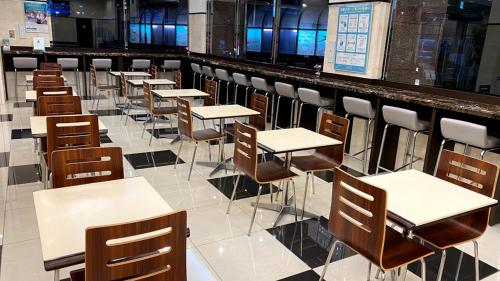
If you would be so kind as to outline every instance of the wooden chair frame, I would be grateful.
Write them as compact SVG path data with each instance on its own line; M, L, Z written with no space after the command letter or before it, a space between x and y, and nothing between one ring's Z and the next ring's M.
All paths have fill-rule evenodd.
M44 95L39 97L38 97L36 105L36 112L38 116L64 115L78 114L82 114L82 110L80 97L71 95Z

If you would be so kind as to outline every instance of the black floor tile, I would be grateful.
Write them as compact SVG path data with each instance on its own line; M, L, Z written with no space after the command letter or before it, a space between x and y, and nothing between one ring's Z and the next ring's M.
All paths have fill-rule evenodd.
M258 191L258 184L249 177L242 175L239 182L235 197L235 200L247 198L256 196ZM207 179L210 183L224 194L227 198L231 197L236 179L237 175L227 176L227 177ZM270 190L268 185L263 186L261 194L269 194ZM278 191L278 187L273 184L273 190L274 192Z
M159 138L167 138L167 137L169 134L171 138L172 135L176 135L178 134L178 130L177 127L173 127L172 130L169 126L168 128L164 128L156 129L154 131L153 136L158 139ZM151 134L152 130L153 129L147 129L145 130Z
M40 164L29 164L31 165L13 166L9 167L8 176L8 185L14 185L30 183L36 182L41 180L40 173Z
M12 130L11 139L19 139L32 138L31 129L14 129Z
M11 114L0 114L0 122L8 122L13 120L13 115Z
M279 281L316 281L318 280L320 276L314 271L313 270L310 270L303 272L286 278L278 280Z
M122 113L123 112L119 109L105 109L103 110L89 110L89 113L93 114L97 114L99 116L112 116L121 115Z
M9 161L10 153L8 152L1 152L0 155L0 167L8 167L9 165Z
M14 104L14 108L32 107L33 107L33 103L31 102L15 102Z
M335 237L329 233L327 225L329 220L321 216L319 219L309 219L299 222L292 223L268 229L266 230L282 243L286 247L290 250L309 266L312 268L316 268L325 264L328 252L335 241ZM337 249L333 256L331 262L337 261L357 254L349 248L342 244L338 244Z
M322 171L320 172L315 172L314 174L315 176L320 178L327 182L333 182L333 172L331 171ZM360 177L364 176L364 174L358 171L348 167L344 165L343 165L339 167L344 171L355 177Z
M171 165L175 164L176 158L176 154L169 150L164 150L162 151L148 152L144 153L128 154L123 156L130 162L134 169L140 169L156 167ZM180 157L178 164L185 163Z
M105 135L101 135L100 138L100 143L103 144L112 143L112 140L108 137L110 136Z
M442 280L445 281L454 281L457 273L459 259L461 251L456 248L451 248L447 250L445 263ZM475 281L475 274L474 257L467 254L468 253L463 253L462 263L457 281ZM427 280L436 280L441 256L441 252L437 250L435 255L426 258L426 268ZM481 280L499 271L498 269L484 262L480 261L479 268ZM409 270L419 276L421 275L421 267L420 262L412 263L408 268Z

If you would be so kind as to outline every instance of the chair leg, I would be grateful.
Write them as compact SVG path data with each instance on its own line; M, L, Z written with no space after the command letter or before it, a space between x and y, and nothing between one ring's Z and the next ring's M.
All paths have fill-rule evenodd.
M291 104L290 115L290 119L289 128L293 128L294 127L295 115L295 104L296 100L294 99L292 99Z
M448 139L444 139L441 143L440 148L438 154L437 160L435 166L434 172L433 175L436 176L438 167L440 161L441 153L447 140Z
M368 159L369 152L368 154L369 141L371 133L371 127L372 121L373 120L369 119L367 121L365 139L364 146L363 159L363 173L367 174L368 173L367 169Z
M420 260L421 264L421 277L422 281L426 281L426 264L424 259L422 259Z
M193 89L197 88L196 87L196 74L197 73L193 72Z
M306 179L305 184L304 194L302 208L301 220L305 219L304 218L305 208L307 196L308 185L309 181L310 174L309 171L306 175Z
M321 108L320 106L317 111L316 120L317 118L316 123L316 132L319 132L320 123L321 117L323 110L322 106Z
M441 281L442 279L446 257L446 250L443 250L442 252L440 264L436 281Z
M270 93L271 95L271 128L275 121L275 115L274 117L275 111L275 94Z
M17 102L18 99L18 74L17 69L14 69L15 75L15 98Z
M147 117L148 118L144 121L143 125L143 129L141 137L141 139L143 139L146 129L146 124L147 124L151 117L151 116L148 112Z
M229 104L229 86L230 82L228 80L226 83L226 104Z
M229 201L227 209L226 211L226 214L229 214L231 207L232 203L234 200L236 192L239 182L241 175L242 174L238 174L236 181L234 185L232 194L230 199L230 203Z
M312 189L312 193L313 195L316 194L315 189L315 185L314 172L311 172L311 179Z
M248 94L249 86L247 86L245 90L245 107L248 107Z
M373 263L369 262L368 266L367 281L370 281L371 276L371 272L372 264Z
M97 95L97 100L96 111L97 111L99 107L99 103L101 98L100 97L100 91L96 91L96 92L98 96Z
M130 111L132 107L132 104L130 103L128 103L126 116L125 125L126 126L128 122L128 120L130 116Z
M182 137L181 136L179 148L177 154L176 160L174 165L174 169L176 169L178 163L179 157L180 159L180 154L182 149L183 141Z
M478 243L475 239L473 242L474 246L475 265L475 281L479 281L479 258L478 247Z
M480 159L483 160L484 158L484 154L485 156L486 150L484 149L482 149L480 153Z
M320 277L319 280L319 281L323 281L327 270L330 263L332 257L334 253L338 243L340 243L339 239L338 241L337 239L332 246L330 250L324 267Z
M154 134L155 127L156 125L157 117L153 115L152 114L153 120L153 125L150 138L149 142L149 146L151 145L153 136Z
M195 147L193 154L191 163L189 172L188 177L188 181L190 181L190 179L194 163L197 149L198 145L198 142L196 142Z
M209 156L209 160L211 163L212 159L211 161L212 158L211 153L211 148L210 141L207 141Z
M385 142L387 131L390 125L388 124L387 123L384 129L383 134L383 135L382 139L379 153L377 163L376 171L376 175L378 175L379 172L382 155Z
M252 217L249 228L248 235L249 237L251 234L251 233L255 218L257 209L258 207L260 197L262 189L262 185L259 185L258 193L257 196Z
M457 266L456 274L455 275L455 279L453 280L458 281L459 276L462 263L463 257L464 252L462 251L460 251L460 255L459 260Z
M414 158L416 146L416 142L418 134L418 132L414 132L413 135L412 147L412 151L410 159L409 169L411 169L413 168Z
M300 127L301 118L302 112L302 108L304 104L303 101L301 104L300 102L299 110L298 114L297 127Z

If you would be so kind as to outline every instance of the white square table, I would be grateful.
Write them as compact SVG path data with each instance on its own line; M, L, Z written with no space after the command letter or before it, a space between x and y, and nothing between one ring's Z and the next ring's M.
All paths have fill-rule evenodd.
M415 229L422 227L455 217L478 211L496 205L498 201L428 174L413 169L398 172L360 178L364 182L385 190L387 193L387 202L388 216L390 220L405 228L409 232Z
M153 86L171 86L175 85L175 82L171 80L167 79L131 79L126 81L128 83L134 87L142 87L144 83L145 82L150 84Z
M47 136L47 124L46 120L48 116L31 116L30 119L31 131L33 139L34 138L42 138ZM104 124L99 120L98 119L99 127L99 133L102 134L106 134L108 130ZM55 115L58 116L75 116L73 115Z
M127 77L151 77L151 74L146 72L139 72L127 71L123 72L117 71L112 71L108 72L111 76L116 77L120 77L122 72Z
M148 182L142 176L124 179L80 185L56 189L38 191L33 193L35 207L45 270L55 270L55 279L59 278L59 269L85 262L85 230L89 227L103 225L123 223L155 217L169 213L173 210Z
M28 90L26 91L25 92L25 98L26 102L36 102L37 100L36 90ZM52 92L48 91L50 92L45 92L45 94L43 95L59 94L62 92ZM73 92L73 96L78 96L78 95L74 90Z
M291 166L292 152L301 151L344 144L342 142L307 129L300 127L298 128L294 128L274 130L262 131L257 131L257 141L259 148L273 154L285 153L285 167L289 170ZM293 196L289 198L288 193L288 182L285 187L284 198L281 204L269 203L259 203L257 207L275 211L279 213L273 225L276 226L285 214L292 214L303 215L306 217L316 217L318 216L300 209L296 209L293 203L295 199Z
M204 97L209 96L209 94L196 89L173 89L169 90L152 90L153 95L157 96L158 98L165 99L174 98L181 97L179 98L200 97Z

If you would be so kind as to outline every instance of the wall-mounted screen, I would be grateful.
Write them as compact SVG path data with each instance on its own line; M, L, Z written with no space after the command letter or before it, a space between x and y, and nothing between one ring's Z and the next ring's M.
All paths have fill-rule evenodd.
M65 0L53 0L48 2L48 12L50 15L61 16L71 15L70 2L66 0Z
M297 49L297 55L311 56L315 54L316 36L316 30L299 30L298 34Z
M262 29L258 28L247 28L247 51L252 52L261 52L262 36Z
M184 25L177 25L176 28L176 45L179 46L188 46L188 27Z
M139 24L130 24L130 28L129 41L131 43L140 43L140 29Z
M315 55L318 56L324 56L326 43L327 33L327 31L325 30L319 30L317 34L316 43L316 48Z

